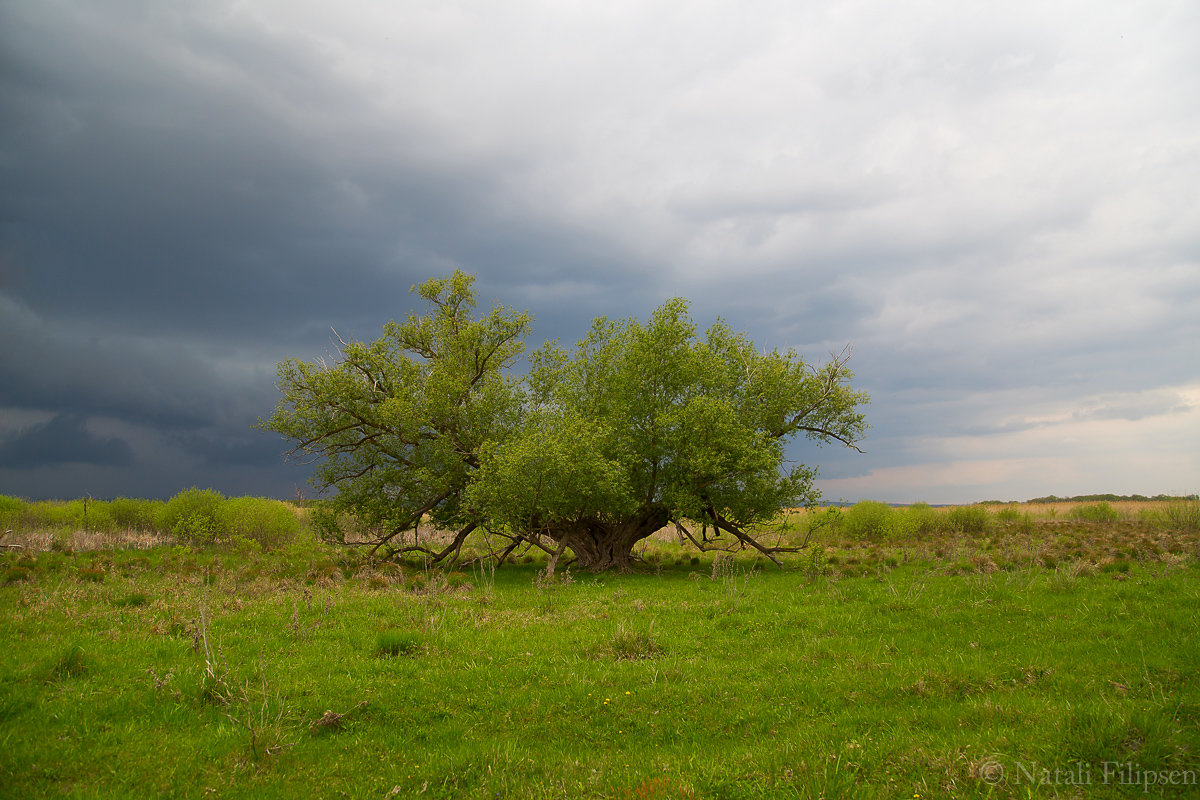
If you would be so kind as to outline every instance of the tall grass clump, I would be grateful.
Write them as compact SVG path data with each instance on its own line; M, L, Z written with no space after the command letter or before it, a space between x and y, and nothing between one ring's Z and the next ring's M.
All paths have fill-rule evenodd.
M1112 523L1120 520L1120 513L1107 502L1099 502L1074 507L1068 512L1068 516L1074 520L1097 523Z
M212 544L223 537L218 517L220 507L224 498L219 492L211 489L199 489L194 487L177 494L165 503L157 521L159 529L196 544Z
M962 533L981 533L987 531L991 526L993 519L986 507L981 505L972 505L968 506L956 506L947 513L947 522L951 528Z
M82 648L78 643L73 642L68 645L50 665L46 675L46 682L53 682L82 675L88 670L89 662Z
M1193 496L1189 498L1180 498L1169 501L1162 512L1165 519L1171 526L1186 531L1200 531L1200 500Z
M894 511L886 504L878 501L862 500L846 510L841 516L840 523L845 533L853 537L863 539L877 539L885 537L892 530Z
M414 632L395 630L386 630L378 634L374 654L378 657L384 658L415 654L419 652L423 642L421 635Z

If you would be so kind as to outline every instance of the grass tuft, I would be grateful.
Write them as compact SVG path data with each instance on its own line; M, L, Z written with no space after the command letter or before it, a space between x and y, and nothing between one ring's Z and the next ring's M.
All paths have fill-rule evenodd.
M422 635L414 632L395 630L387 630L379 633L377 637L374 652L377 657L395 657L403 655L413 655L418 653L423 643Z
M57 658L50 667L46 679L48 683L80 676L86 673L89 668L88 660L82 647L77 643L71 643Z
M652 636L653 623L647 632L634 631L620 624L611 636L601 642L593 651L596 656L613 658L617 661L640 661L656 658L663 654L663 649Z
M112 602L114 606L126 608L135 607L143 607L149 604L149 596L144 592L139 591L130 593L118 598L114 598Z

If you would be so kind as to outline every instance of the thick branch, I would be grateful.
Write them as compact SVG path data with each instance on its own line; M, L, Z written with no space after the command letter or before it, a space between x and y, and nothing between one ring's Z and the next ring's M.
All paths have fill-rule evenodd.
M731 552L730 548L711 547L697 540L690 531L677 520L672 519L672 521L679 532L692 542L700 551L705 552L713 551L726 552Z
M755 538L744 532L736 525L717 512L714 506L710 505L707 510L715 525L720 529L728 531L744 543L751 546L782 568L783 564L775 557L775 553L798 552L803 548L797 547L784 547L780 546L766 547L760 544Z

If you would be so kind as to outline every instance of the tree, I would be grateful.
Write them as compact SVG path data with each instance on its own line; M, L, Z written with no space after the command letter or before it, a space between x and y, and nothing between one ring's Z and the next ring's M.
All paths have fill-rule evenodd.
M456 271L450 278L431 280L413 289L431 306L427 316L409 315L404 324L388 323L381 338L369 344L340 341L340 358L334 363L286 360L278 366L279 386L283 395L272 417L262 425L295 442L288 455L318 465L313 480L322 490L336 489L331 501L335 510L353 513L362 524L379 530L371 552L387 547L388 554L421 551L438 561L456 553L481 520L462 506L463 492L478 464L482 446L504 440L518 425L521 405L515 381L504 374L521 352L531 317L497 305L486 315L474 320L473 276ZM433 549L419 539L421 524L456 532L449 546ZM397 537L412 531L412 543Z
M860 408L868 399L849 386L848 350L821 366L809 366L794 352L759 352L751 341L719 320L700 338L683 299L668 300L647 322L598 320L573 351L551 343L532 355L529 376L519 384L505 373L520 352L530 319L496 306L490 315L471 322L471 277L457 272L451 278L425 283L418 291L433 306L429 316L386 327L384 338L370 345L343 344L340 364L280 364L281 403L267 426L298 442L292 451L319 460L318 481L339 491L334 502L384 530L375 545L395 554L419 550L434 561L457 556L468 534L480 527L506 541L500 560L522 545L539 547L557 559L569 550L582 568L629 570L636 543L669 525L701 549L714 547L693 532L697 523L730 534L741 547L753 547L769 558L796 547L763 544L751 531L789 507L815 504L814 470L799 464L786 468L785 445L797 435L856 448L867 427ZM424 520L457 533L446 547L421 544L416 533ZM413 542L393 546L396 535L412 530Z
M849 388L848 350L822 367L809 367L794 351L760 353L750 341L719 321L700 339L683 300L674 299L661 306L644 326L635 320L612 322L599 318L572 353L552 343L533 355L527 411L520 429L507 439L485 445L479 470L468 488L469 503L493 524L558 553L570 548L581 566L593 570L630 568L634 544L670 524L702 550L708 547L692 533L696 523L710 525L776 561L776 554L799 548L763 545L750 530L779 516L782 508L815 504L814 470L799 464L785 470L785 444L799 433L823 443L839 443L856 449L867 427L860 409L868 397Z

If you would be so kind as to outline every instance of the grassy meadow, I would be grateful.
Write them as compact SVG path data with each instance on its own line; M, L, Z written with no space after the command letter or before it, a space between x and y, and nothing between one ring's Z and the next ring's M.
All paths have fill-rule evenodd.
M641 544L642 567L630 576L562 571L546 580L543 559L531 553L497 569L482 560L448 569L370 561L353 547L323 543L309 508L193 490L169 501L89 501L84 525L82 501L40 504L0 497L2 544L0 589L0 797L697 798L971 798L1200 796L1200 509L1196 500L1011 504L894 509L879 503L790 515L766 540L808 544L779 568L747 551L696 553L668 530ZM487 551L478 540L468 558Z

